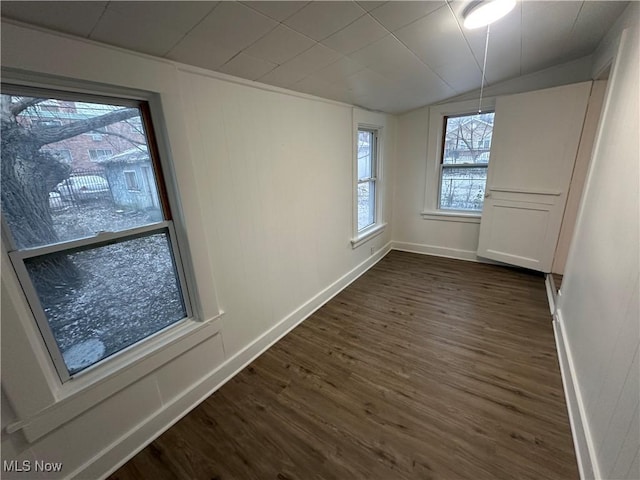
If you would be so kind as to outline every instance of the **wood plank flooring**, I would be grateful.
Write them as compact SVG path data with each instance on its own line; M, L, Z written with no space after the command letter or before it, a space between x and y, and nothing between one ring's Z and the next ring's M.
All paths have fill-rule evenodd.
M111 480L141 479L385 479L578 479L578 475L549 314L543 277L508 268L393 251L366 273L111 476Z

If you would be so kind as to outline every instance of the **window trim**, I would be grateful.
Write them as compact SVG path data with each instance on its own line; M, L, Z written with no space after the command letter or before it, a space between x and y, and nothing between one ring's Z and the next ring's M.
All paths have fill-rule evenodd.
M3 335L9 347L4 349L5 354L22 365L21 371L8 370L3 373L3 390L16 409L16 420L6 428L8 432L22 431L27 441L32 442L92 408L106 398L128 387L184 353L194 346L220 333L224 311L220 308L215 284L209 285L210 294L207 298L207 319L203 314L202 298L198 294L196 276L177 188L177 174L168 141L168 135L162 103L165 94L115 85L46 75L35 72L3 70L2 92L15 94L41 96L54 90L60 99L76 100L80 94L87 101L114 101L124 105L137 105L146 110L142 120L151 147L161 154L150 156L162 168L155 172L157 182L162 182L165 188L160 200L163 209L170 204L173 221L178 254L181 258L186 285L185 298L191 303L192 316L160 331L87 369L85 374L63 384L58 375L37 326L8 254L12 240L7 229L3 229L1 240L2 281L11 315L3 318ZM30 383L24 383L24 375L30 376Z
M384 231L386 224L383 220L383 202L384 190L383 167L384 136L385 126L379 123L361 122L355 121L353 132L353 229L351 242L352 248L356 248L371 239L379 235ZM360 131L366 131L374 133L375 139L375 153L373 161L374 170L371 177L364 180L365 182L374 181L374 222L362 229L358 231L358 185L362 183L358 177L358 139Z
M481 214L482 209L477 210L467 209L462 210L458 209L443 208L441 205L442 191L442 182L445 169L462 168L485 168L488 174L489 163L484 164L480 163L445 164L444 161L446 138L447 120L450 118L463 117L477 115L477 112L468 112L468 113L449 115L443 115L442 120L443 121L442 130L441 148L439 156L438 186L437 201L437 210L443 212L452 212L456 214L465 213L472 215ZM495 109L486 109L481 113L495 113ZM488 141L483 139L483 142ZM479 146L475 148L480 148Z
M434 105L429 108L428 115L426 162L427 163L425 183L424 205L421 215L424 220L433 220L452 221L466 223L479 223L482 216L482 211L443 209L439 207L439 202L442 174L442 155L444 151L445 125L445 118L472 114L478 112L478 100L469 100L465 101ZM495 97L488 97L483 100L483 111L495 111Z
M149 335L126 347L73 374L69 372L57 342L49 325L45 312L27 269L24 260L31 258L65 251L71 252L104 246L108 244L124 242L157 232L166 231L179 287L185 309L185 317L164 328L173 326L193 317L193 311L191 307L191 297L184 272L184 268L177 242L169 203L161 200L162 221L147 225L111 232L100 232L93 236L34 247L18 248L13 238L3 213L0 213L5 243L11 263L52 362L62 384L86 372L116 356L123 350L143 342L156 333ZM132 101L125 99L92 96L90 100L99 102L136 108L139 110L150 159L155 174L157 191L159 198L166 198L167 185L163 183L164 179L160 162L148 106L146 100ZM43 97L73 96L72 101L89 101L83 93L60 92L54 88L40 90L36 93L32 89L8 84L2 84L2 94L17 92L17 93ZM100 151L113 153L112 149L95 149L96 153Z

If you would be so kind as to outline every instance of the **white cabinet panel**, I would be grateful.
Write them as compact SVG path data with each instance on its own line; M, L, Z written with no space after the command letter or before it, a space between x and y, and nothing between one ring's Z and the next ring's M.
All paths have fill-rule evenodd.
M556 246L576 155L582 131L586 109L591 89L591 82L587 82L497 98L495 121L485 200L479 238L478 255L495 260L544 272L550 271Z

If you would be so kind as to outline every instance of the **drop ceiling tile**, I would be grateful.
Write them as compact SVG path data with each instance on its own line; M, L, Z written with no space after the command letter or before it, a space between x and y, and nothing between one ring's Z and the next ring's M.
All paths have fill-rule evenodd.
M257 81L264 83L281 87L288 88L308 75L307 73L296 71L290 68L285 65L281 65L264 75L258 78Z
M316 72L314 75L328 82L337 82L364 69L365 67L357 62L347 57L342 57L340 59Z
M2 1L0 4L2 16L63 32L84 37L88 36L104 12L107 2L103 1L95 2L86 2L66 1L62 2L40 1L27 2L23 1Z
M391 1L369 12L386 28L392 32L421 18L433 12L438 9L446 6L445 0L435 0L431 1Z
M168 53L165 57L178 62L203 68L214 70L221 66L240 52L236 50L232 50L217 46L210 46L202 47L200 43L192 39L182 41Z
M277 26L277 22L237 2L226 2L221 2L194 28L190 31L170 53L171 59L175 49L183 52L190 48L201 50L205 50L210 48L230 50L236 53L244 49L269 32Z
M427 16L395 32L396 37L400 40L429 66L433 68L454 63L476 62L466 42L455 17L447 7L439 9Z
M350 95L347 89L325 81L313 75L311 75L303 79L291 86L292 89L298 91L314 95L320 97L344 102L348 102L350 99Z
M358 1L357 3L366 11L368 12L383 5L389 2L381 1Z
M451 97L459 91L454 89L444 81L439 74L433 71L421 63L409 66L408 65L395 71L389 72L384 76L392 81L394 85L401 90L428 89L449 93Z
M360 49L371 43L376 41L390 33L384 28L369 15L364 15L351 24L322 41L326 46L344 54L348 54Z
M434 70L447 84L459 94L480 88L481 84L482 74L481 69L473 62L467 62L465 63L454 63L440 66Z
M305 1L248 1L242 2L243 4L261 12L262 13L280 22L281 22L303 8L309 2Z
M624 10L628 6L628 2L616 1L597 2L595 1L585 1L580 11L570 36L567 47L571 54L577 58L592 53L597 47L604 36Z
M216 7L219 1L155 1L150 5L148 1L128 1L110 1L107 7L107 11L115 11L138 21L142 24L152 24L159 29L169 28L186 33Z
M342 55L318 43L312 47L294 58L283 64L292 70L309 74L315 72L339 59Z
M301 10L283 22L290 27L299 32L318 41L322 40L348 25L364 14L366 13L357 3L353 2L329 1L313 1L307 5Z
M159 29L156 23L143 21L136 15L128 15L112 9L107 8L91 34L90 38L101 42L157 56L162 56L174 46L186 34L187 28L180 30L166 25Z
M378 73L368 69L364 69L346 78L346 84L355 96L369 96L373 97L377 96L384 95L386 91L393 88L393 82L387 79Z
M277 65L258 58L253 57L244 53L240 53L234 57L218 69L218 71L246 79L253 80L265 75L267 73L277 67Z
M246 49L244 53L278 64L284 63L299 54L313 46L316 42L309 38L296 32L285 25L280 25Z
M424 67L423 63L393 35L387 35L386 37L350 55L349 58L385 76L393 78L404 77L408 75L413 71Z
M583 2L569 1L561 2L524 2L522 6L522 61L521 69L523 74L544 68L560 62L568 57L568 42L571 30L576 21Z
M514 10L505 17L491 25L487 55L486 79L490 84L520 75L521 37L521 13L522 3L518 2ZM471 48L478 65L483 65L487 30L482 28L478 29L468 29L462 28L462 32ZM466 1L456 1L451 3L459 24L463 24L463 12L468 4Z

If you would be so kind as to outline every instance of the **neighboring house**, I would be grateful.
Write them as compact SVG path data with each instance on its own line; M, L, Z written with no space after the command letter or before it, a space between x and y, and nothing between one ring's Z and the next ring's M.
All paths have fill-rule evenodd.
M129 120L115 123L102 128L96 131L87 132L62 141L45 145L41 150L50 152L62 162L70 164L73 170L92 170L101 169L100 161L111 156L127 151L135 144L144 141L141 122L138 117L134 117ZM18 119L26 126L39 127L57 127L102 114L108 113L110 107L106 105L60 100L49 100L38 105L34 108L25 110Z
M137 210L146 209L156 209L161 207L153 176L153 170L148 151L146 146L138 146L117 155L102 158L96 161L104 170L109 183L115 204L121 207L133 208Z

